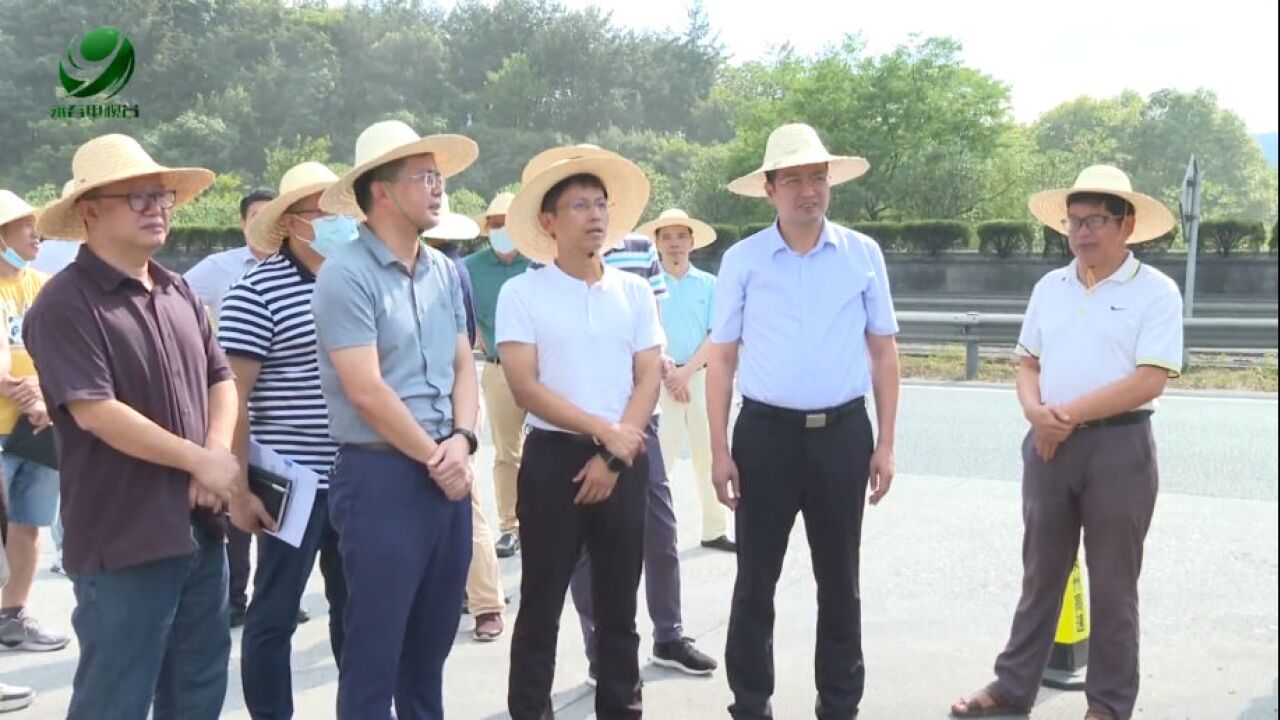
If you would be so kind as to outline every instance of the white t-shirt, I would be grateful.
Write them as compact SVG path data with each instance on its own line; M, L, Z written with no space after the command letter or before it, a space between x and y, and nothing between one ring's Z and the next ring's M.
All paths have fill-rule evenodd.
M635 354L666 344L651 287L637 276L606 266L601 281L593 285L569 276L553 263L513 278L502 286L496 307L496 343L519 343L536 345L539 381L583 411L615 423L620 421L635 387L633 365ZM529 425L546 430L564 430L530 413Z
M1036 284L1027 309L1016 352L1020 355L1038 358L1041 366L1040 387L1043 403L1054 405L1067 403L1128 376L1139 366L1161 367L1173 378L1181 373L1183 349L1182 299L1177 284L1166 275L1130 255L1118 271L1088 290L1078 278L1076 262L1047 274Z

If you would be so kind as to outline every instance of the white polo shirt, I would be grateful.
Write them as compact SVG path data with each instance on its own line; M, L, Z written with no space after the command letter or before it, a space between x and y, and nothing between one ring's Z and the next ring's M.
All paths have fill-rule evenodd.
M1041 366L1040 389L1043 402L1052 405L1065 404L1130 375L1140 366L1155 366L1167 370L1171 378L1179 376L1182 366L1183 345L1182 300L1176 282L1156 269L1137 260L1131 253L1118 271L1088 290L1078 278L1076 262L1047 274L1036 284L1027 309L1016 351L1018 355L1038 358Z
M620 421L634 389L633 358L637 353L666 344L650 284L636 276L605 265L602 280L592 286L570 276L553 263L510 279L501 288L497 304L495 337L498 344L519 343L536 345L539 381L583 411L615 423ZM528 421L531 426L546 430L564 430L530 413Z

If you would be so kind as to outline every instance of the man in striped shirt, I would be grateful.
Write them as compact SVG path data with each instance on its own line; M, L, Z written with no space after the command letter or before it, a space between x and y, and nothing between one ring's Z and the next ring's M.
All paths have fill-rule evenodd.
M219 340L235 373L241 405L234 450L246 467L249 438L323 477L301 545L296 548L272 536L259 533L258 567L243 632L241 673L246 707L253 717L291 717L293 709L290 670L291 637L296 627L297 608L318 554L328 600L330 640L335 660L340 660L343 641L342 613L347 595L337 536L328 518L327 481L337 449L328 432L328 415L319 375L315 321L311 306L316 274L323 261L324 237L317 243L317 226L328 231L343 224L319 209L320 193L338 179L328 168L312 161L290 169L282 178L280 195L260 212L248 229L250 246L269 257L243 276L224 297L218 326ZM242 491L232 506L232 521L247 533L270 527L271 520L254 494ZM355 231L353 222L346 226L348 237Z

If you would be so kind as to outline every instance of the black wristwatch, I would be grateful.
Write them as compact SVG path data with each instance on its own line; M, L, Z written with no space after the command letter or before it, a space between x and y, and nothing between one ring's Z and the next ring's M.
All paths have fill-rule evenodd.
M597 450L597 454L603 459L607 467L611 472L618 473L622 472L627 466L625 461L611 453L605 446L601 445Z
M462 436L467 441L469 449L469 455L473 455L478 451L479 443L477 436L472 431L462 428L455 428L450 436Z

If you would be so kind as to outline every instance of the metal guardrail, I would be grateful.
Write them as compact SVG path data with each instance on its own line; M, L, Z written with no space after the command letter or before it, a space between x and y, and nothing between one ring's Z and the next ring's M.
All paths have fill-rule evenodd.
M1015 344L1023 321L1023 315L1000 313L985 314L974 312L962 313L911 311L899 311L897 315L901 330L899 340L907 342L962 343L966 346L966 377L971 380L977 377L979 366L979 346L984 345L1000 345L1011 347ZM1280 344L1280 325L1276 318L1184 318L1184 345L1189 350L1275 350Z

